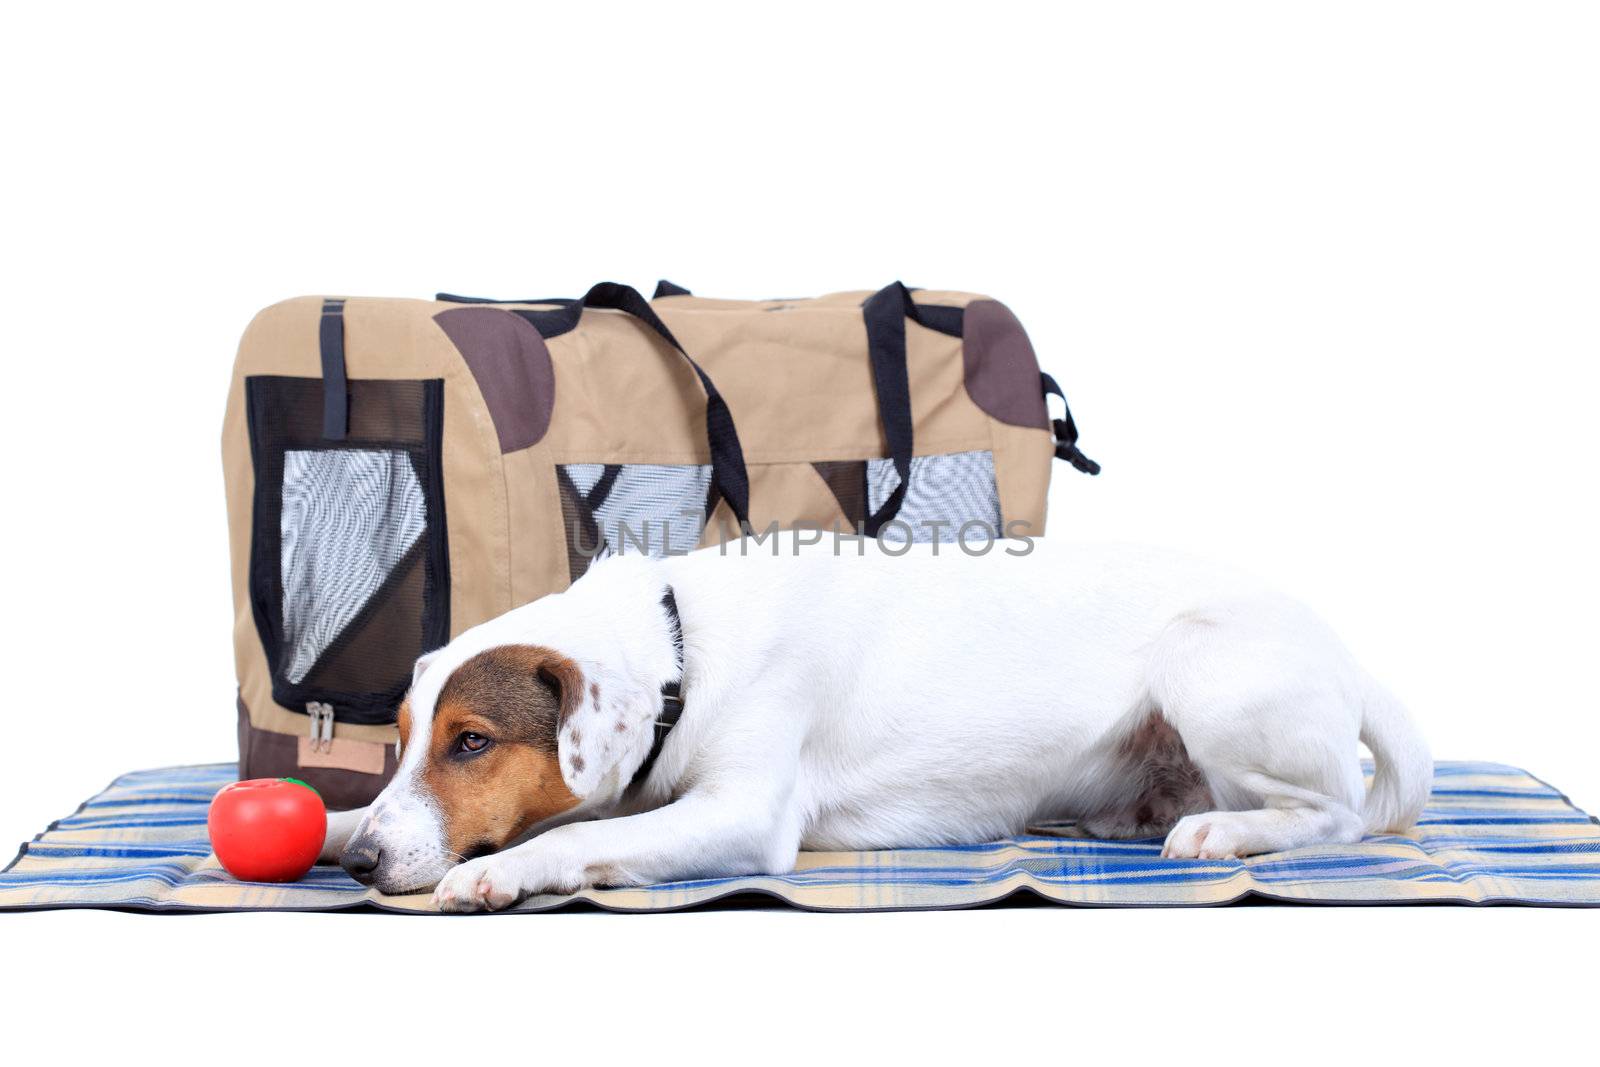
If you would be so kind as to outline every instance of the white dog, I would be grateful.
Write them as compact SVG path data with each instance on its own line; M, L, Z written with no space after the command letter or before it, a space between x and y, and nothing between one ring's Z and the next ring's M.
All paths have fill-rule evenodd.
M399 772L370 809L334 818L324 854L387 894L435 888L434 902L445 910L501 909L532 893L792 870L799 849L874 849L985 841L1019 832L1033 820L1075 818L1090 836L1165 836L1167 858L1221 858L1360 839L1364 831L1404 830L1416 820L1430 789L1431 759L1404 711L1307 608L1234 572L1150 550L1000 542L982 559L946 543L891 556L874 542L844 542L844 556L738 543L659 561L633 555L599 562L575 585L468 631L418 662L401 721ZM1376 756L1374 788L1365 797L1357 739Z

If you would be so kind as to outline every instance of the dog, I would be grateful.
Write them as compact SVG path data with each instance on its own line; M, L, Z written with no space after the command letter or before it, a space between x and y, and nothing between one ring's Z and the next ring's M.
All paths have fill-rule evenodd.
M533 894L792 870L799 850L865 850L980 842L1015 834L1037 820L1076 820L1078 834L1110 838L1164 837L1163 857L1208 860L1359 840L1365 832L1403 831L1415 822L1430 791L1432 766L1426 745L1398 701L1366 673L1310 609L1242 574L1154 549L1035 541L975 555L949 544L781 553L739 542L660 560L633 554L598 561L572 586L471 629L419 659L400 714L398 772L369 809L333 816L323 856L384 893L432 892L441 911L499 910ZM1358 741L1373 752L1377 772L1365 790Z

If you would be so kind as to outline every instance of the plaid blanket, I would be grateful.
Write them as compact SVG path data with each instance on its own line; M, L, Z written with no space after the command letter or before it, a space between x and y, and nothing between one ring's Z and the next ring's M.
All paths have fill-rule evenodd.
M786 875L711 879L529 899L515 910L544 911L581 900L615 911L655 911L690 907L741 894L760 894L800 908L831 911L955 908L982 905L1026 891L1060 904L1100 906L1185 906L1225 904L1252 897L1291 902L1344 903L1509 903L1576 906L1600 904L1600 826L1553 788L1519 769L1491 763L1450 762L1437 765L1432 801L1413 834L1375 836L1355 845L1316 847L1234 861L1172 861L1159 858L1159 841L1107 842L1054 837L1049 826L1012 839L960 847L849 853L802 853L796 870ZM0 876L0 909L110 907L163 911L226 910L325 910L366 907L408 912L430 911L427 894L389 898L361 886L336 868L316 868L299 884L239 883L219 867L206 842L206 813L213 793L236 776L233 763L130 772L28 843Z

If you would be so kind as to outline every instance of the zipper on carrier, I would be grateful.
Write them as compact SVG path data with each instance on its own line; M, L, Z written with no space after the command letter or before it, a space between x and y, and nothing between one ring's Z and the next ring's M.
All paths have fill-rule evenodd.
M333 705L325 702L312 701L306 704L306 712L309 722L309 740L313 752L331 751L334 737L335 722Z

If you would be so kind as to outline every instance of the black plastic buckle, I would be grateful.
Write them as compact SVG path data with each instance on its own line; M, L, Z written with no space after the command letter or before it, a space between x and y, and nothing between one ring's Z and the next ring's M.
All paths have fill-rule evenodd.
M1100 465L1080 451L1076 445L1078 431L1069 409L1065 407L1065 399L1063 395L1063 418L1055 419L1051 423L1055 440L1055 458L1067 461L1078 471L1092 476L1100 473L1101 469ZM1060 395L1058 390L1054 395Z

